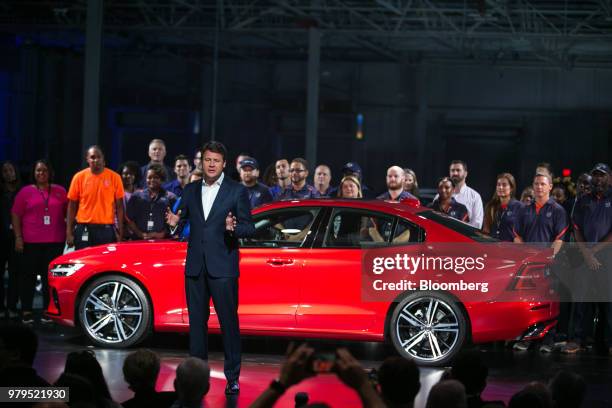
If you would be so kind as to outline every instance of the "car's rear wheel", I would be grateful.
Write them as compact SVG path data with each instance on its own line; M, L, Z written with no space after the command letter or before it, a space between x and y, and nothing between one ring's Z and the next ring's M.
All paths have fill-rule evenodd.
M87 337L98 346L117 348L129 347L142 341L150 334L152 317L150 302L141 287L135 282L127 278L116 275L108 275L97 279L90 283L84 291L78 306L78 312L81 325Z
M467 337L468 325L462 309L458 306L457 301L447 294L434 292L416 292L405 297L395 307L389 321L388 332L395 348L399 354L407 358L413 358L419 365L440 366L448 364L458 352L465 342Z

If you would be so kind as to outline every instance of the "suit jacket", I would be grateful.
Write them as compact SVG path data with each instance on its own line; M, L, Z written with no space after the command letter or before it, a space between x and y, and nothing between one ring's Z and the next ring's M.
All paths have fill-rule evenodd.
M188 220L190 224L190 231L185 268L185 276L198 276L205 268L210 277L216 278L239 277L239 267L238 238L250 237L255 231L251 216L248 193L245 187L225 176L220 187L207 219L205 221L202 203L202 181L196 181L185 186L183 193L180 207L182 220ZM225 231L225 219L230 211L237 218L237 225L234 232Z

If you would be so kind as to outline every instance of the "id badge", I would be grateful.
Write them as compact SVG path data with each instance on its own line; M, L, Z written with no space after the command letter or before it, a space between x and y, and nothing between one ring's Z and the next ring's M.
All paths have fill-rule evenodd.
M46 225L51 225L51 217L49 215L45 215L44 217L43 215L43 224Z
M150 220L147 223L147 231L149 232L153 231L154 225L154 221Z
M88 242L88 239L89 235L87 229L85 229L82 235L82 241L84 242Z

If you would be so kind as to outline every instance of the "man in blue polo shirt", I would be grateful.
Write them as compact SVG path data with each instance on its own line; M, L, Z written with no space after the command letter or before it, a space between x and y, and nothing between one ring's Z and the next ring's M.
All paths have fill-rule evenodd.
M277 200L283 191L291 185L291 182L289 170L289 163L287 159L281 158L275 162L275 172L277 181L276 185L270 187L269 190L273 200Z
M183 189L189 182L191 168L189 162L189 158L185 155L180 155L176 156L174 163L175 163L174 170L176 177L175 179L167 183L163 184L163 189L170 192L181 198Z
M258 181L257 172L259 168L258 163L253 157L246 157L240 162L239 166L240 178L243 185L247 188L251 210L252 209L266 203L272 201L272 197L267 187Z
M550 173L537 173L534 177L532 185L534 192L534 199L531 204L521 207L516 217L513 232L515 244L524 242L552 244L553 254L557 254L563 243L563 238L568 228L566 213L562 206L550 197L553 185ZM556 333L550 333L546 338L540 350L547 352L552 351L552 343ZM526 350L530 343L526 342L518 342L512 347L517 350Z
M534 200L530 205L526 205L519 210L515 220L514 235L514 242L519 243L527 242L534 243L551 243L555 256L563 244L563 238L568 228L567 220L565 211L562 206L557 203L549 196L552 189L552 181L549 174L539 173L534 176L532 188L534 189Z
M393 201L398 202L405 199L413 199L418 200L415 196L406 191L403 190L404 178L404 170L399 166L391 166L387 171L386 179L387 191L377 197L378 200Z
M594 305L599 308L601 317L604 308L608 309L607 329L612 329L612 303L585 303L587 302L609 300L612 295L611 275L610 271L612 267L612 252L609 244L612 240L612 189L609 185L611 171L608 165L603 163L597 163L591 171L591 192L580 198L575 206L573 214L574 235L579 249L583 256L585 265L580 271L581 276L576 280L575 297L579 302L576 303L574 341L568 343L561 351L571 353L578 351L580 343L585 341L586 330L593 325L589 318L589 309ZM612 348L612 335L608 334L608 345Z
M279 200L288 199L296 199L317 198L321 197L315 187L306 183L306 180L308 176L308 162L302 158L294 158L290 165L290 171L291 185L283 190L283 191L278 198Z

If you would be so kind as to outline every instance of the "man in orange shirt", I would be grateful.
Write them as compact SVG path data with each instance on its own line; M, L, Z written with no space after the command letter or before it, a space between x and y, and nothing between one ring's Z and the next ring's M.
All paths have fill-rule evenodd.
M104 155L99 146L93 145L87 151L86 158L89 168L79 171L73 178L68 193L67 229L66 236L68 247L73 246L77 249L119 241L123 235L123 222L118 223L119 230L115 231L115 214L118 220L124 220L124 212L123 203L124 191L121 178L117 173L105 167Z

